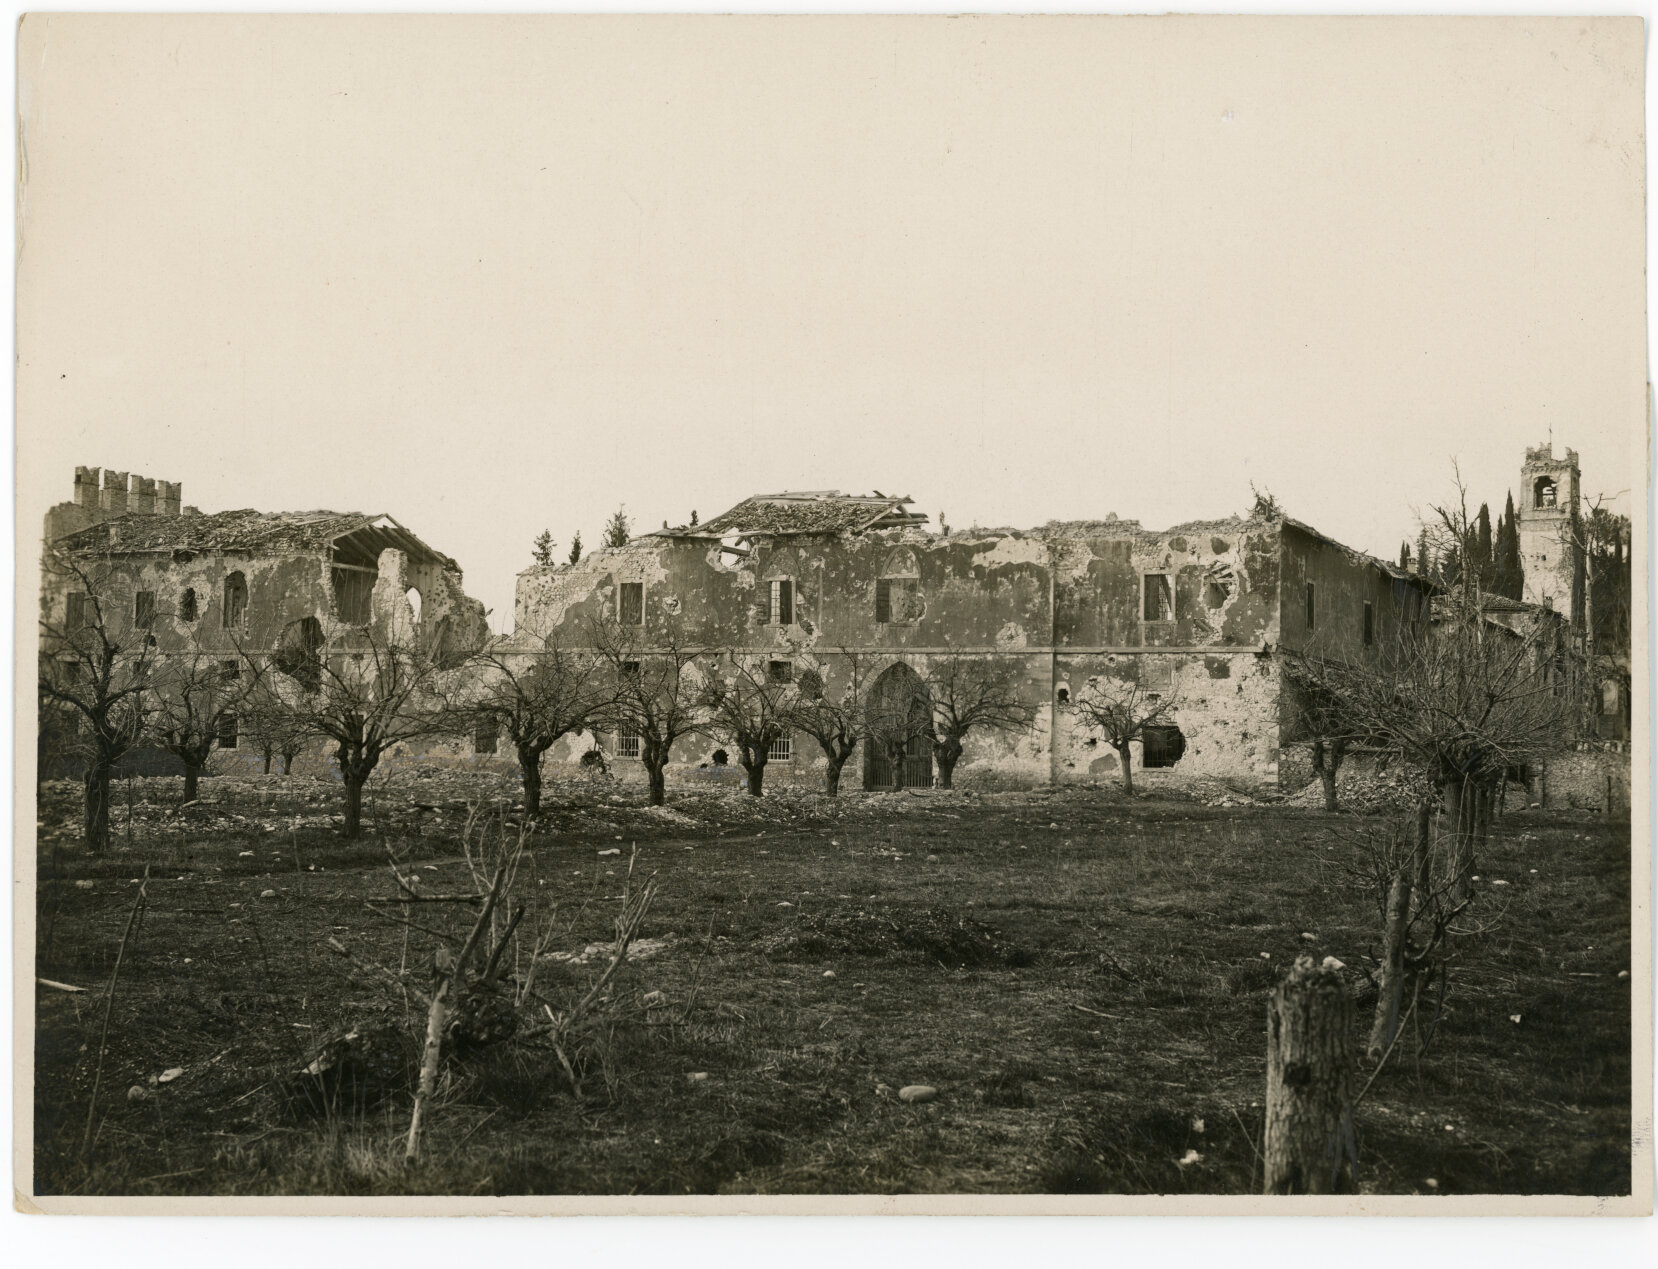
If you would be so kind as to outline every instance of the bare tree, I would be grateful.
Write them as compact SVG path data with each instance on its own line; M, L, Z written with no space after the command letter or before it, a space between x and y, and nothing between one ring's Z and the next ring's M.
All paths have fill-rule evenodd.
M656 646L642 648L630 629L611 619L594 624L594 644L607 666L606 694L610 700L601 716L627 740L637 744L639 759L647 770L650 804L659 806L665 802L665 771L675 741L704 729L705 678L697 663L697 652L685 644L673 624L666 625Z
M826 685L822 670L809 667L801 672L789 716L789 726L817 741L826 759L825 792L830 796L837 796L843 767L868 733L865 698L868 689L867 658L861 654L842 648L838 656L847 668L847 678L841 690L832 694Z
M1179 704L1178 694L1172 690L1148 691L1137 678L1127 679L1094 675L1074 698L1075 708L1089 726L1098 730L1118 755L1124 793L1133 794L1131 744L1137 741L1143 742L1147 728L1171 723Z
M320 682L314 692L297 682L285 692L292 707L306 728L333 741L345 789L343 835L350 840L361 835L361 791L383 755L397 744L453 730L454 721L443 695L444 673L430 653L401 642L371 628L356 635L361 647L328 655L320 665Z
M229 658L194 648L186 652L172 653L161 659L152 677L150 732L162 746L184 764L183 801L190 802L197 798L199 775L214 749L223 743L234 743L240 709L260 671L240 655Z
M526 816L537 816L541 809L543 756L562 736L583 731L611 705L604 659L596 654L571 651L548 636L533 653L513 653L501 648L486 649L474 658L472 682L457 713L477 729L505 735L513 745L523 780Z
M963 752L963 742L970 731L1018 731L1028 729L1036 716L1036 707L1020 699L1017 671L998 660L952 652L930 662L925 680L932 709L934 753L938 768L938 788L952 788L953 772Z
M274 757L281 757L284 775L291 774L292 762L317 734L308 729L303 712L285 696L270 668L266 667L264 672L254 676L240 707L242 730L262 759L263 773L270 774ZM320 671L316 682L320 687Z
M772 746L789 731L797 689L788 679L773 676L765 659L758 662L732 652L709 668L703 703L708 712L707 730L730 741L737 747L739 760L745 772L748 793L757 797L763 794L764 773Z
M1314 771L1321 781L1325 811L1333 812L1338 809L1337 777L1351 743L1357 739L1350 731L1350 724L1340 705L1316 675L1307 674L1299 657L1285 660L1285 679L1290 688L1287 701L1291 735L1308 741Z
M1469 881L1488 833L1495 793L1509 769L1531 763L1558 745L1567 716L1567 699L1555 671L1557 632L1546 617L1515 629L1489 621L1477 598L1458 590L1440 597L1432 627L1405 631L1398 646L1373 663L1351 664L1300 659L1294 674L1328 697L1349 732L1394 752L1422 776L1423 788L1410 850L1397 852L1384 935L1383 988L1371 1044L1373 1053L1391 1042L1397 1026L1406 963L1425 973L1424 950L1405 945L1430 899L1437 911L1460 911L1471 895ZM1444 829L1435 842L1429 840L1433 803L1442 807ZM1442 895L1429 890L1437 849Z
M42 618L39 692L44 713L68 732L67 747L85 762L84 840L89 850L102 851L108 844L110 785L115 766L141 740L152 704L152 679L157 657L153 639L145 625L116 622L111 571L107 563L89 563L53 553L45 561L46 572L62 581L67 610L63 620Z

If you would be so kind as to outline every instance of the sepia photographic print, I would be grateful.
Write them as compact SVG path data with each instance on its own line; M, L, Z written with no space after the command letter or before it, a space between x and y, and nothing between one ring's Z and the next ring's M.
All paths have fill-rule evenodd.
M15 1183L19 1208L43 1212L1087 1213L1644 1214L1652 1211L1644 48L1640 18L35 16L18 26Z

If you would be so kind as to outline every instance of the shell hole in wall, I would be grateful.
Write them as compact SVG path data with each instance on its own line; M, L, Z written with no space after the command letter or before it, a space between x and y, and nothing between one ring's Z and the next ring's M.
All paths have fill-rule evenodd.
M1056 698L1058 703L1063 704L1068 703L1070 699L1070 692L1068 687L1062 686L1056 690Z

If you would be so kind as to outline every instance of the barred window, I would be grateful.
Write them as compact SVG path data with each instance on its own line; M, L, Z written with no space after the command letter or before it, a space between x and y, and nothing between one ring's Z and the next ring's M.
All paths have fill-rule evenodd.
M234 749L238 747L238 720L234 711L227 710L218 715L216 722L217 744L224 749Z
M639 758L641 753L641 746L639 733L631 729L625 729L618 734L618 755L625 758Z
M774 739L769 747L767 756L769 761L792 761L792 736L785 734Z
M479 724L475 730L473 738L474 754L492 754L497 752L498 738L498 732L496 726L493 722Z

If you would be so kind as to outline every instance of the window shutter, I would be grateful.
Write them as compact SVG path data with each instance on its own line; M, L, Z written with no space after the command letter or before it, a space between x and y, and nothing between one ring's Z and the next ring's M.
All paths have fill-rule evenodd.
M774 606L777 623L781 625L788 625L793 624L793 604L792 581L788 580L782 580L773 584L776 589L776 601Z
M884 624L890 622L890 583L888 579L879 579L876 584L875 621Z
M762 603L761 624L771 624L774 620L777 609L777 581L767 583L764 599Z

